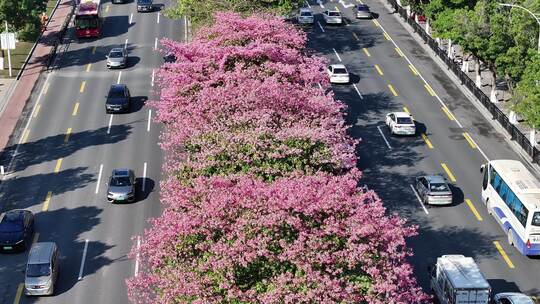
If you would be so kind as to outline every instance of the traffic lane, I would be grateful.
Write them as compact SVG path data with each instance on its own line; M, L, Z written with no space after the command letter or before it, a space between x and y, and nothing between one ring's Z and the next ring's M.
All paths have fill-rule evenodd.
M470 216L472 214L468 213L466 214ZM338 56L337 53L336 56ZM372 149L369 150L372 151ZM376 133L375 131L374 133ZM379 182L378 184L380 184ZM462 209L461 211L463 211ZM486 247L488 248L490 247ZM497 287L496 285L495 287ZM378 52L377 51L377 53L378 53ZM466 210L465 209L465 211L466 211ZM489 250L490 249L488 249L488 250ZM499 283L499 285L500 285L500 284Z
M491 148L484 150L490 159L516 159L516 154L505 141L505 136L497 132L485 118L451 80L447 77L442 69L435 63L430 54L426 53L424 50L405 28L396 20L397 16L392 16L387 7L380 1L368 1L368 3L373 10L379 13L378 21L390 35L398 45L402 51L409 59L430 85L462 124L464 128L475 140L481 146Z

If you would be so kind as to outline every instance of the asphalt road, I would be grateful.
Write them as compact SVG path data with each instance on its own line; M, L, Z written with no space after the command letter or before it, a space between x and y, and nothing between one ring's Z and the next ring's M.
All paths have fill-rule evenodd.
M333 63L344 63L351 74L352 84L332 86L336 97L348 105L347 122L352 125L351 135L362 140L358 149L360 169L364 172L361 182L378 193L390 213L396 213L419 227L419 235L409 240L415 256L410 259L421 286L429 293L427 265L443 254L463 254L474 258L495 292L520 291L535 296L540 296L540 260L523 256L508 244L506 235L492 217L488 215L481 199L481 175L478 168L489 159L523 159L510 148L503 135L498 133L452 82L384 4L383 0L368 0L367 3L376 14L374 20L355 20L352 5L360 3L352 0L337 1L309 1L316 18L315 25L306 27L310 47ZM441 174L449 179L456 202L450 207L423 207L411 187L415 177L424 174ZM415 119L422 136L410 137L391 137L384 123L385 115L393 111L409 111ZM325 9L337 7L345 17L347 25L337 26L325 25L321 14Z
M147 219L160 215L159 188L162 160L162 153L158 145L160 126L150 121L153 114L146 102L157 97L153 91L153 71L163 63L162 56L155 49L157 40L167 37L180 41L184 39L184 28L182 20L173 21L163 16L163 8L172 4L167 0L155 2L159 8L151 13L137 13L135 2L113 5L108 1L103 2L104 24L101 39L79 40L75 38L72 25L60 51L54 72L42 75L40 82L25 110L17 131L16 141L21 144L11 144L1 163L12 162L11 173L0 186L0 205L3 211L16 208L27 208L36 214L36 241L54 241L59 245L61 256L59 281L53 297L29 298L21 295L27 252L18 254L3 254L0 258L0 283L1 303L128 303L125 280L137 271L136 261L127 255L147 226ZM138 187L136 203L111 205L106 200L106 182L113 168L131 167L137 175ZM135 105L129 114L105 114L104 103L109 86L118 82L128 84ZM128 68L121 70L108 70L105 65L105 56L111 48L125 45L129 51Z

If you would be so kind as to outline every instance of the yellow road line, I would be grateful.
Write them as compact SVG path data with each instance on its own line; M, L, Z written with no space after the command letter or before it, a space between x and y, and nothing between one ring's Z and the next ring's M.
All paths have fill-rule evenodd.
M502 247L498 241L493 241L493 243L503 258L507 264L509 268L515 268L514 264L512 262Z
M47 92L49 87L49 83L46 83L44 86L42 95L43 94L44 96Z
M411 114L407 107L403 107L403 109L407 114L411 115Z
M410 64L408 66L412 73L416 76L418 75L418 73L415 67Z
M382 71L378 65L375 65L375 67L377 71L381 76L384 75Z
M92 49L92 54L95 54L97 46L94 46Z
M395 90L392 85L388 84L388 87L394 96L398 96L397 92Z
M377 20L373 19L372 18L373 23L378 27L380 27L380 25Z
M389 35L385 32L383 32L384 37L388 40L391 40Z
M30 129L26 129L26 130L23 134L21 141L22 144L23 142L23 144L27 142L28 136L29 138Z
M38 115L41 105L39 104L37 104L35 109L34 111L33 118L36 118Z
M80 88L80 91L81 93L84 92L85 87L86 83L86 81L82 81Z
M482 217L481 216L470 199L465 199L465 201L471 210L473 214L474 214L478 221L483 221Z
M335 8L337 11L340 11L339 7L336 5Z
M370 53L369 52L366 48L363 48L364 53L369 57L371 57Z
M357 41L359 41L360 40L356 33L354 32L352 32L352 34Z
M400 57L404 57L404 55L400 49L401 48L396 47L395 49L396 51L400 56Z
M477 148L476 144L475 144L470 136L467 132L465 132L461 134L465 137L465 138L471 147L472 149L476 149Z
M422 133L421 135L423 139L426 143L429 149L433 149L433 146L431 142L428 138L426 134Z
M451 121L455 120L454 116L453 115L450 111L446 106L443 106L442 109L443 111Z
M72 128L68 128L66 132L65 138L64 139L64 143L67 143L69 139L70 135L72 131Z
M86 72L89 72L91 68L91 65L93 64L89 63L88 63L86 68Z
M73 109L72 114L72 116L76 116L78 112L79 104L79 102L76 102Z
M39 237L40 233L38 232L37 231L34 235L33 239L32 244L36 243L39 239Z
M24 286L24 283L19 283L16 293L16 295L14 299L13 304L18 304L20 301Z
M60 169L62 162L63 158L59 158L61 159L58 159L55 167L54 172L57 173L61 170Z
M108 12L109 10L109 6L108 4L105 8L105 12Z
M456 178L455 177L448 167L445 163L441 163L441 165L444 170L452 182L456 182Z
M45 199L43 204L42 211L47 211L52 197L52 193L53 192L49 191L48 192Z
M425 84L424 86L425 88L431 96L435 96L436 95L434 91L429 84Z

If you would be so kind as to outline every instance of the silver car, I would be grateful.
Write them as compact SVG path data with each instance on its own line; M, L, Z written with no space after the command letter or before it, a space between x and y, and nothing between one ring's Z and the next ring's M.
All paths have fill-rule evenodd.
M323 17L324 19L326 24L342 24L343 22L342 16L339 10L327 10L323 13Z
M356 18L361 19L370 19L372 18L372 14L370 10L368 5L364 4L359 4L355 7L356 17Z
M107 200L112 203L117 202L133 202L135 199L135 175L132 169L114 169L112 173L108 183Z
M126 49L122 48L113 48L110 52L106 57L107 58L107 62L106 63L108 68L125 68L127 63L128 55Z
M416 189L418 192L420 198L424 204L437 205L448 205L452 204L452 193L448 185L443 177L439 175L428 175L424 176L416 177Z
M50 295L54 294L55 285L58 277L59 267L59 251L57 245L53 242L38 242L33 245L28 256L28 260L25 272L25 278L24 289L26 295Z
M314 18L312 10L308 8L301 8L297 16L297 20L299 24L313 24L314 22Z
M497 304L534 304L533 300L528 296L524 294L520 293L512 292L507 292L503 293L495 294L494 299L494 303Z

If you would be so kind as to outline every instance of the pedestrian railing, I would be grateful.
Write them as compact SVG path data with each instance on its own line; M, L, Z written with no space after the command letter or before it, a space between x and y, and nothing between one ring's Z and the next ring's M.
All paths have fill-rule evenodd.
M423 40L446 64L448 69L450 69L460 80L462 84L466 86L490 113L493 119L498 121L503 128L508 132L512 140L516 141L525 152L532 158L533 162L538 162L538 149L532 145L528 138L515 125L511 123L507 115L499 109L496 105L492 103L487 95L477 87L474 81L465 73L461 69L460 65L456 63L453 59L449 58L446 50L440 48L436 40L431 37L412 17L408 16L406 9L398 5L396 0L387 0L388 2L395 10L413 29Z

